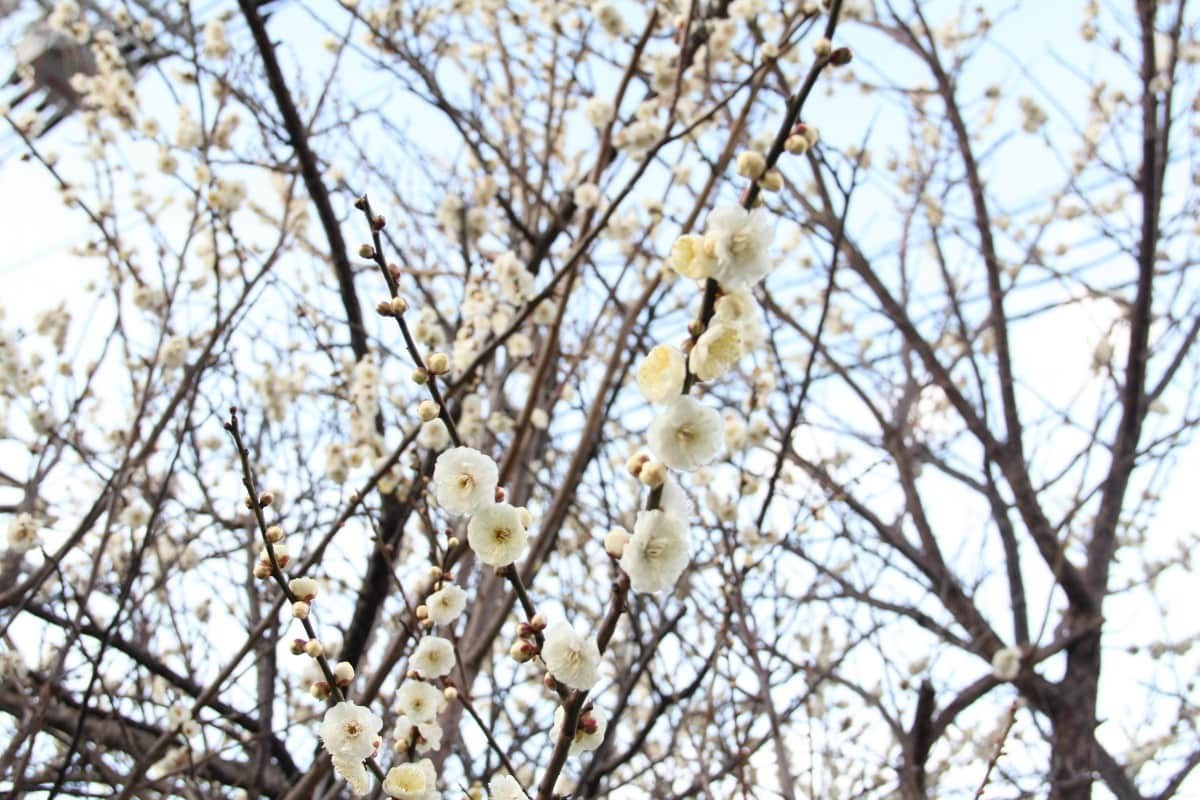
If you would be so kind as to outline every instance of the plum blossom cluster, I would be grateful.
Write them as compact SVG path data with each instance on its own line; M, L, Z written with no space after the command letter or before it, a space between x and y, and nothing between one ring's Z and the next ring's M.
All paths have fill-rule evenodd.
M764 341L757 304L750 291L772 268L769 252L774 229L764 210L732 206L717 208L709 215L705 234L684 234L673 244L666 265L682 277L705 282L705 291L713 296L711 319L700 319L686 351L663 343L652 348L637 368L636 381L645 400L662 408L647 430L647 442L651 455L638 454L629 463L630 472L659 495L649 509L639 512L632 534L620 528L610 532L605 540L606 549L620 564L635 592L661 592L673 587L689 561L687 526L689 512L678 485L668 479L667 469L691 473L715 461L729 440L721 413L687 394L692 381L715 382L737 367L739 360Z

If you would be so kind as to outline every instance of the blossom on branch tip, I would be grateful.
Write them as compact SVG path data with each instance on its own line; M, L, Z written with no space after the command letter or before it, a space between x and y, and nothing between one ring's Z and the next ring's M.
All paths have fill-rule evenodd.
M631 589L641 592L657 592L669 589L674 585L687 565L689 558L686 522L656 509L639 512L633 535L625 544L620 562L621 569L629 576Z
M658 404L667 403L680 394L685 376L685 363L683 355L677 348L667 345L658 345L650 350L637 368L636 379L639 389L648 402Z
M376 748L378 735L383 723L381 718L366 708L349 701L343 701L333 706L326 711L319 729L319 735L326 750L336 757L361 761L371 756Z
M681 395L671 402L651 424L647 432L648 444L655 457L673 469L690 472L713 461L723 448L723 421L719 413L707 407L692 397Z
M405 716L415 725L434 722L444 703L444 694L432 685L423 681L407 678L400 686L396 695L396 712Z
M467 537L470 547L484 563L497 567L507 566L515 561L526 545L527 535L524 516L520 510L507 503L484 504L476 510L468 524Z
M437 503L452 514L469 514L480 506L493 500L498 480L498 468L493 460L474 448L459 446L443 452L438 458L433 473L434 492Z
M582 635L564 621L547 628L542 649L542 658L551 675L558 681L572 689L589 690L599 681L600 652L596 640Z

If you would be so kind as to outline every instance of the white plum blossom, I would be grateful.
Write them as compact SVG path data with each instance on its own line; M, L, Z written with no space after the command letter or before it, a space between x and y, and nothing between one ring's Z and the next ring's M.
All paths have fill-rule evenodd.
M639 592L657 592L669 589L673 586L688 563L689 557L686 525L683 520L656 509L639 512L633 535L625 544L620 563L622 570L630 577L630 587Z
M37 547L39 543L39 529L35 519L30 513L24 512L15 516L9 525L7 533L7 546L10 551L21 555Z
M507 503L485 504L477 509L469 521L467 535L469 545L484 563L497 567L510 565L518 557L524 548L528 538L521 510Z
M409 668L415 670L425 678L437 678L449 674L456 662L453 646L447 639L435 636L425 636L420 641L409 661Z
M655 458L674 470L693 471L713 461L723 448L723 420L718 412L705 406L693 397L682 395L671 402L651 424L647 434L649 447Z
M400 752L407 748L413 736L414 732L418 734L415 745L415 750L419 753L426 753L440 748L444 730L437 721L415 724L405 716L399 715L396 720L392 735L395 751Z
M434 492L437 502L451 514L469 514L483 504L492 502L498 481L498 467L492 459L474 448L459 446L443 452L438 458L433 473Z
M414 724L419 725L435 721L444 701L444 693L432 685L421 680L406 679L397 690L396 701L396 712L404 715Z
M712 276L724 289L733 291L749 289L769 273L771 266L768 252L774 233L769 217L761 208L748 212L739 206L724 206L714 210L709 214L703 249L715 258L716 266Z
M417 438L418 446L432 450L440 450L450 443L449 432L443 420L438 418L422 423Z
M736 324L740 328L742 339L742 353L746 354L759 347L765 340L758 303L749 291L731 291L723 294L717 299L714 308L714 320Z
M1021 650L1016 647L1007 647L996 651L992 659L993 674L1000 681L1012 681L1019 675L1021 663Z
M584 108L585 117L593 127L602 128L612 120L615 113L614 104L608 98L596 96L589 99Z
M526 800L526 796L517 780L510 775L496 775L489 781L488 790L490 800Z
M643 359L636 372L636 379L638 386L646 400L651 403L662 404L669 402L680 394L686 371L683 354L676 348L668 345L656 345Z
M689 355L689 367L699 380L710 381L720 378L736 365L743 352L744 346L741 328L737 324L721 321L713 321L696 342Z
M333 706L326 711L319 729L319 735L324 746L333 756L361 761L372 755L376 747L379 732L383 724L382 719L367 708L348 701L343 701Z
M694 234L687 234L678 238L673 245L666 261L668 267L680 275L695 280L703 280L712 276L717 266L715 255L706 250L704 237Z
M569 755L573 756L594 750L602 744L607 728L607 718L596 709L592 709L582 714L576 726L576 730L569 751ZM551 735L551 739L555 741L560 737L566 714L563 707L559 706L555 712L555 720Z
M460 587L455 584L447 584L429 596L426 601L428 617L435 625L444 625L452 623L464 611L466 603L466 592Z
M418 762L399 765L390 769L385 778L382 789L388 796L402 800L441 800L441 793L436 790L437 775L431 759L425 758Z
M589 691L599 680L600 653L596 640L582 635L564 621L547 628L542 649L542 659L553 677L570 688Z

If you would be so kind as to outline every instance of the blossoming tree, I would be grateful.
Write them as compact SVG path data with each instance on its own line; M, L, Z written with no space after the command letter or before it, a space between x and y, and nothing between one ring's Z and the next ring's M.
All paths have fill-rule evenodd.
M1194 270L1198 17L1186 2L941 4L819 0L187 2L0 3L16 64L6 111L13 180L59 189L63 207L28 217L80 235L4 306L0 501L9 517L0 573L0 790L13 796L535 798L1015 796L1165 798L1195 790L1200 747L1188 499L1200 315Z

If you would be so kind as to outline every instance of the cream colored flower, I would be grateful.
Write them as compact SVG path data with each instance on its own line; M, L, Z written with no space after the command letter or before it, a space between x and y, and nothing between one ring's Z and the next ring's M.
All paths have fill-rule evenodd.
M521 511L507 503L493 503L480 506L472 516L468 524L467 538L471 548L483 562L492 566L506 566L514 562L525 547L528 538Z
M677 348L667 345L657 345L649 351L637 369L636 378L639 389L648 402L662 404L669 402L680 394L685 376L685 363L683 355Z
M572 756L597 749L603 741L607 727L607 717L597 709L593 708L580 716L568 754ZM557 741L561 733L565 720L566 713L561 705L555 710L555 720L551 735L552 741Z
M774 233L770 220L761 208L750 212L738 206L726 206L714 210L709 214L703 248L716 259L716 267L712 275L724 289L735 291L750 288L767 274L771 268L768 252Z
M453 646L447 639L435 636L425 636L419 642L409 661L409 668L417 671L422 677L428 679L441 677L450 673L456 662Z
M498 480L498 468L493 460L479 451L469 447L456 447L442 453L438 458L433 473L434 494L438 503L450 513L469 514L480 506L493 500Z
M701 280L712 277L717 267L715 253L706 252L704 238L694 234L685 234L675 241L667 258L667 266L682 276L696 280Z
M743 340L741 328L737 324L721 321L713 321L699 338L689 355L689 366L693 374L702 381L716 380L733 368L743 353Z
M620 562L621 569L630 577L630 587L639 592L657 592L672 588L689 562L686 524L683 520L669 515L660 510L639 511L633 535L625 545Z
M440 800L442 794L436 790L437 775L431 759L425 758L418 762L399 765L390 769L384 780L383 789L388 796L402 800Z
M496 775L489 781L488 790L490 800L526 800L526 796L516 779L508 775Z
M693 471L713 461L720 452L723 445L723 421L718 412L705 406L693 398L681 395L669 404L651 424L647 434L649 447L654 457L676 470Z
M418 725L434 721L441 709L444 702L444 696L442 692L432 685L423 681L412 679L406 679L397 690L396 703L397 712L404 715L413 723Z
M371 779L370 774L364 765L362 759L333 756L332 765L339 776L346 780L349 785L352 794L358 796L366 795L371 790Z
M451 624L465 609L466 599L466 592L460 587L454 584L447 584L427 598L426 603L429 618L437 625Z
M996 651L992 659L993 674L999 681L1012 681L1019 675L1021 664L1021 649L1014 647L1007 647Z
M588 691L599 681L599 665L601 656L595 639L583 636L565 622L560 622L546 630L544 644L542 650L542 659L553 677L570 688Z
M326 710L319 730L319 735L324 746L333 756L361 761L372 755L376 748L378 735L383 723L381 718L366 708L345 700Z

